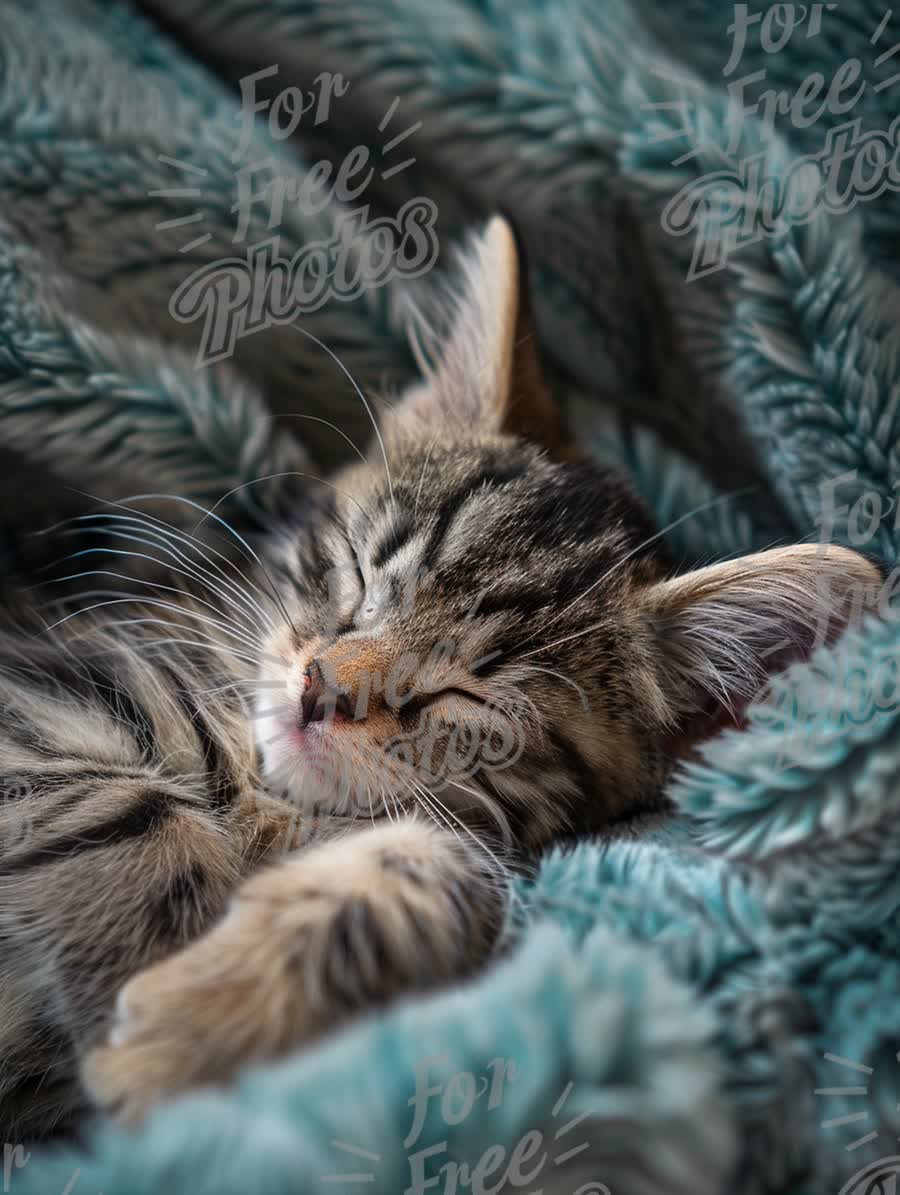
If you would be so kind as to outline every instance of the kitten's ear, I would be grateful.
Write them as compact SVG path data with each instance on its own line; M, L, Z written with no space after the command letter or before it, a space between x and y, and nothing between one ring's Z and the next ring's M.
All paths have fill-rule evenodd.
M385 421L388 434L432 437L442 427L450 439L455 431L515 434L538 444L557 456L570 455L563 432L560 412L542 375L520 255L511 226L504 218L495 215L460 255L456 266L459 282L448 337L426 355L412 326L411 341L425 380L404 396Z
M643 608L655 628L662 665L662 683L669 708L681 718L710 708L712 703L736 711L760 692L769 675L797 659L807 657L819 643L832 641L839 632L875 606L884 580L877 566L857 552L832 545L810 544L769 550L705 568L650 586L644 593Z

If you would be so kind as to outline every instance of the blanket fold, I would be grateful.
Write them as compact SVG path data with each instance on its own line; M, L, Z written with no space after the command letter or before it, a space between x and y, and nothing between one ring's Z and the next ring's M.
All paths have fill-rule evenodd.
M527 245L541 340L582 442L633 478L681 568L803 538L846 544L896 562L900 373L900 178L888 168L897 107L890 79L891 16L873 2L796 6L729 33L741 7L696 0L675 9L623 0L378 0L148 0L142 13L120 0L6 0L0 31L0 438L43 472L104 498L149 489L186 495L249 527L276 508L284 474L317 474L371 431L353 385L387 395L415 374L405 337L409 294L426 298L444 286L446 251L469 221L497 205L512 213ZM134 1136L101 1124L84 1148L38 1149L9 1176L14 1193L310 1192L439 1190L488 1161L516 1189L587 1195L698 1195L726 1191L835 1195L868 1167L890 1167L900 1129L900 844L895 797L900 769L896 620L872 618L783 675L749 712L747 730L719 735L672 785L677 817L628 836L549 853L534 880L517 885L510 957L477 982L367 1020L308 1053L247 1075L230 1091L193 1097L162 1111ZM351 267L371 249L374 224L425 200L434 205L441 256L416 278L389 277L252 330L228 299L252 250L290 260L317 245L343 246ZM326 118L283 139L268 117L283 88L310 90L323 71L343 77ZM349 199L320 182L316 204L290 201L320 162L336 167L361 145L375 166L370 190ZM794 96L812 72L828 83L845 70L842 98L807 124L765 94ZM439 1093L505 1074L494 1108L429 1098L414 1133L425 1059ZM274 221L270 197L246 198L254 162L289 197ZM261 105L248 129L247 94Z

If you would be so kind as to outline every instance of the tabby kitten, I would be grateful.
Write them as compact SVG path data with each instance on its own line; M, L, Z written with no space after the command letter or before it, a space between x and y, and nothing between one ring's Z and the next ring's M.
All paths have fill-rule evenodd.
M424 379L383 416L374 453L321 489L312 512L273 535L249 570L208 539L187 536L153 516L120 507L107 520L124 547L170 566L166 581L135 581L129 603L119 598L32 635L25 624L0 637L4 715L0 733L0 1139L11 1141L66 1125L91 1102L132 1122L161 1100L192 1086L225 1081L246 1064L272 1058L319 1036L354 1013L407 992L453 981L489 959L504 915L504 861L527 857L562 835L590 830L657 805L679 746L699 718L752 696L764 682L766 652L786 640L803 645L854 588L879 583L875 567L850 550L786 547L669 579L646 515L622 480L605 468L572 458L538 370L536 349L521 308L515 244L507 226L496 218L466 252L452 330L437 361L422 361Z

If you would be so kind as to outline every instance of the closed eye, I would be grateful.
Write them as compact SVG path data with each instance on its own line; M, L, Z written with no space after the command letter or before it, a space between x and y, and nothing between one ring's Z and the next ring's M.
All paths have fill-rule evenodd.
M473 693L465 688L444 688L436 697L447 697L447 695L452 695L452 697L464 697L468 701L477 701L478 705L485 705L489 703L478 693Z
M423 711L445 698L454 696L485 707L489 704L485 698L468 690L457 687L449 687L444 689L421 695L412 696L404 700L399 710L399 714L402 721L411 721L418 717Z
M465 689L456 687L450 687L431 695L432 699L449 696L456 696L484 706L488 704L485 698L477 694Z

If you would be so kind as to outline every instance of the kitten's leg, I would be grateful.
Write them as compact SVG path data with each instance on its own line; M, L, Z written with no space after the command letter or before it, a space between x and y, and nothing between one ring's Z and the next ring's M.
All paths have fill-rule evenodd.
M244 793L234 807L212 811L196 794L156 775L102 775L98 766L86 769L81 761L62 761L40 772L16 773L32 780L34 792L0 804L0 1140L15 1140L49 1131L84 1108L84 1095L77 1087L78 1055L105 1039L117 992L131 976L198 937L221 915L231 895L257 863L276 857L291 847L298 832L297 811L267 798Z
M131 1122L162 1098L189 1087L227 1080L242 1065L276 1057L318 1036L352 1014L411 990L420 990L453 980L482 963L495 943L502 919L504 890L495 868L483 854L427 823L411 819L388 826L368 828L293 856L245 881L239 889L224 920L194 945L139 974L120 993L116 1022L107 1045L94 1050L85 1061L84 1079L96 1101Z

